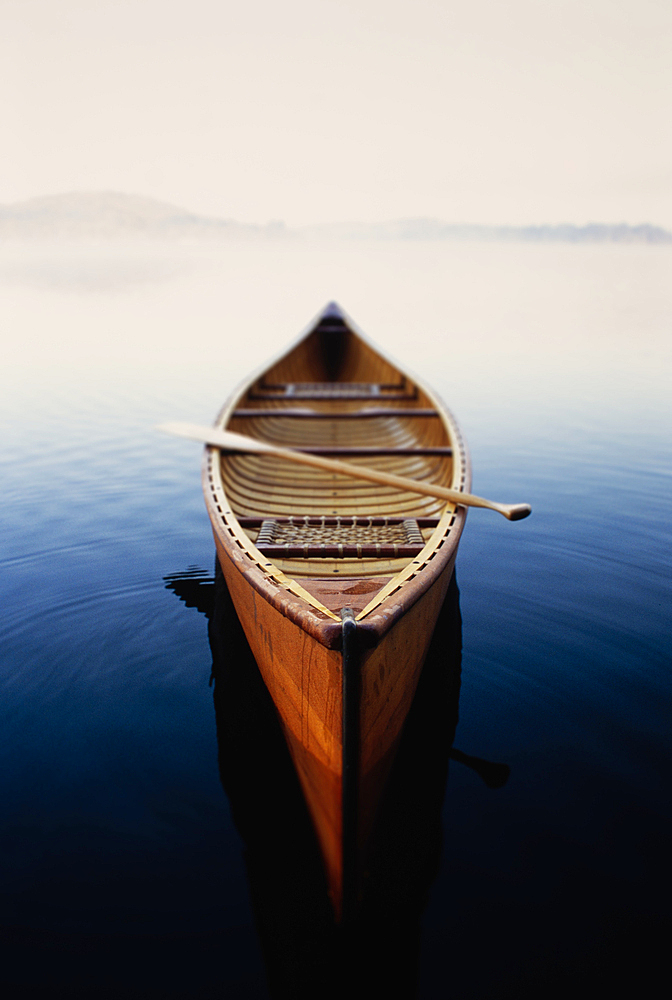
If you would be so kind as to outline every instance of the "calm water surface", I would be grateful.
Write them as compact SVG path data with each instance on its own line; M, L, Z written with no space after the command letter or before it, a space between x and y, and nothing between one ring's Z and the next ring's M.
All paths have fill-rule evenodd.
M2 535L0 555L2 965L9 995L132 998L268 997L265 961L272 970L304 931L298 910L317 915L321 903L302 904L297 872L313 870L308 840L303 858L267 860L266 845L302 819L290 778L260 761L250 765L245 747L267 708L237 682L252 673L213 583L214 549L200 489L200 447L154 433L154 424L169 420L211 421L233 385L289 342L327 301L335 298L376 342L437 389L458 416L472 453L475 491L502 501L530 501L534 516L515 525L485 511L470 512L457 563L463 641L458 724L445 788L445 768L458 706L455 683L446 702L430 695L432 744L423 743L407 765L404 832L388 859L383 896L421 914L417 988L420 998L546 997L617 981L647 992L664 960L659 935L669 932L670 760L670 540L672 251L664 247L334 243L329 245L247 244L223 247L0 247ZM509 766L509 781L495 790L459 758L464 754ZM332 981L316 949L311 960L316 996ZM455 628L437 655L450 653L455 674ZM209 684L214 656L218 710Z

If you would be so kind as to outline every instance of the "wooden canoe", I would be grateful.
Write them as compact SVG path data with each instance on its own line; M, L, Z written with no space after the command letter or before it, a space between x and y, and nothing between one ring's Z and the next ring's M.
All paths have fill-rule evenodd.
M467 509L444 500L294 464L274 455L233 452L205 447L203 486L221 568L247 639L274 702L309 807L323 855L336 918L356 908L359 864L452 573ZM462 491L469 491L470 473L466 449L456 422L438 398L376 349L335 304L329 305L287 352L236 390L217 417L215 427Z

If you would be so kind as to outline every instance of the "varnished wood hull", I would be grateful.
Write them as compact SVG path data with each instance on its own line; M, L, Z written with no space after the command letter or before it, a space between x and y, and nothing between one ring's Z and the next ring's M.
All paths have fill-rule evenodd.
M306 472L270 457L224 454L207 447L204 463L204 489L221 567L242 626L278 713L319 838L337 918L356 905L358 867L453 569L466 509L440 501L313 470ZM467 453L453 418L435 397L377 352L339 311L330 307L287 354L245 383L224 407L216 425L285 445L346 450L350 460L463 491L470 487Z

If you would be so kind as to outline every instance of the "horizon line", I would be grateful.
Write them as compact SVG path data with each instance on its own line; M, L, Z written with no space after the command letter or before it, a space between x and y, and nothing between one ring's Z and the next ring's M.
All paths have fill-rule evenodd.
M215 224L231 225L259 229L269 229L293 231L321 227L336 227L359 226L372 227L398 224L427 223L451 228L508 229L529 229L570 227L576 229L584 229L595 226L612 228L625 227L629 229L640 229L646 227L661 230L672 238L672 231L661 224L643 220L633 223L621 219L617 221L599 221L593 218L585 222L564 221L518 222L495 222L449 221L437 215L420 214L391 216L374 220L352 218L345 220L326 220L298 223L288 223L282 219L274 218L264 222L247 222L229 217L202 213L154 196L111 189L66 190L58 193L35 195L15 201L0 203L0 221L18 209L27 208L31 203L71 198L115 196L125 199L142 201L174 211L186 220Z

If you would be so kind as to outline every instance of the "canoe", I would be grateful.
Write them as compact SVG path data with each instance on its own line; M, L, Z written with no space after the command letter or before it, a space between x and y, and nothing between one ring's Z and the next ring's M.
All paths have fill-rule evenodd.
M335 915L340 920L356 910L363 853L453 571L467 508L444 499L294 463L279 455L224 451L208 445L204 455L203 486L219 560L234 606L275 707L308 805L322 853ZM461 492L470 490L470 470L467 451L455 419L434 393L386 357L333 302L317 317L289 350L239 387L220 411L215 428Z

